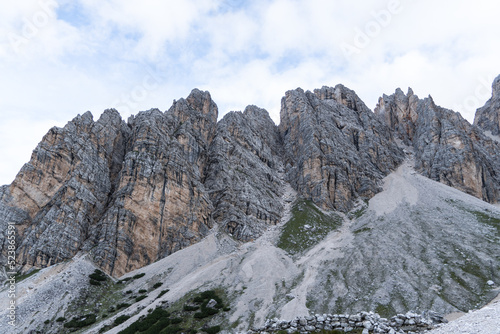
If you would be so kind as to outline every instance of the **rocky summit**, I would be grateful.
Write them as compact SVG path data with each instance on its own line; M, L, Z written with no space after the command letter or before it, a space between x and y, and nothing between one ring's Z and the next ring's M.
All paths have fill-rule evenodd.
M218 108L209 93L194 89L187 98L179 99L167 110L144 110L124 121L116 109L105 110L97 121L89 111L74 118L62 128L51 128L11 184L0 187L0 231L16 226L16 261L19 281L18 316L24 333L61 333L81 327L88 333L133 333L150 314L166 316L164 323L207 332L282 332L348 329L372 333L419 331L433 327L444 313L467 311L484 305L497 295L500 278L500 211L496 205L500 197L500 76L494 80L492 98L478 111L473 125L458 113L436 105L430 96L421 100L411 89L382 96L373 112L352 90L342 85L306 91L299 88L286 92L281 101L280 123L276 126L265 109L250 105L243 112L231 111L218 120ZM8 236L3 231L0 235L0 262L4 268L8 260ZM0 289L1 300L7 300L8 289ZM429 321L424 315L433 314L436 321ZM93 305L81 310L82 303ZM8 316L2 308L0 318Z

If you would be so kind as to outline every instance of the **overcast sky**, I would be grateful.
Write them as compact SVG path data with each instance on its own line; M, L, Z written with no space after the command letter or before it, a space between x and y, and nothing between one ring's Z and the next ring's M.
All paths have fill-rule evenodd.
M354 90L372 110L382 94L391 94L399 86L405 91L410 86L420 98L431 94L437 104L458 111L472 123L474 112L491 96L491 82L500 72L500 2L488 0L465 1L455 0L434 1L428 0L279 0L227 1L205 0L24 0L0 2L0 184L9 184L45 133L54 125L62 126L78 114L90 110L96 120L105 108L116 107L125 119L132 114L155 107L165 111L171 106L172 100L187 96L193 87L208 90L219 107L219 118L230 110L243 110L246 105L254 104L267 109L275 122L279 123L280 100L286 91L300 87L307 90L341 83Z

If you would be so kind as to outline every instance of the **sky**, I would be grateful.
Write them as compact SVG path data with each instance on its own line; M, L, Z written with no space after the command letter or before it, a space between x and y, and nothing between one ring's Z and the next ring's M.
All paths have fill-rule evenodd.
M410 86L419 97L432 96L437 104L457 111L472 123L475 110L483 105L491 95L491 83L500 72L500 19L500 2L488 0L465 1L461 0L362 0L233 0L24 0L0 2L0 184L10 184L24 163L28 162L32 151L52 126L63 126L74 117L90 110L96 121L104 109L116 108L124 118L150 108L169 109L173 100L188 96L193 88L208 90L219 108L219 118L229 111L240 110L251 104L267 109L275 123L279 123L280 102L286 91L299 87L308 90L341 83L355 91L372 110L382 94L391 94L399 87L406 91Z

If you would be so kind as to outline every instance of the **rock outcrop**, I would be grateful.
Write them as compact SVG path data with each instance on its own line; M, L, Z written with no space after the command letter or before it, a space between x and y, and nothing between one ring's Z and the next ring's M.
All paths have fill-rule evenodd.
M353 91L341 85L304 92L301 88L287 92L282 100L280 125L276 126L264 109L249 105L244 112L230 112L217 123L218 110L209 93L194 89L186 99L179 99L166 113L156 109L144 111L124 121L116 110L106 110L96 122L89 112L75 118L64 127L51 129L34 151L30 161L21 170L11 185L0 187L0 227L5 231L8 223L16 224L18 263L24 272L32 266L43 267L71 258L80 251L89 252L96 263L108 273L118 276L151 263L201 240L215 224L238 240L249 241L258 238L268 226L278 224L283 214L282 194L286 181L304 198L327 210L349 211L358 199L369 199L381 190L381 180L400 165L405 157L403 146L415 152L416 169L424 175L490 202L497 202L500 195L500 144L485 135L481 128L498 134L498 114L500 77L493 84L493 97L477 113L476 126L472 126L458 114L435 105L432 98L420 99L410 90L406 95L399 89L394 95L381 97L374 114ZM6 262L6 233L0 234L1 264Z
M287 92L281 103L281 121L279 128L284 141L285 161L288 180L301 195L312 200L322 208L346 211L351 208L355 199L359 197L367 199L380 191L379 181L402 162L404 154L393 139L388 127L378 120L375 116L353 92L340 84L334 88L324 87L314 92L298 89Z
M491 203L495 203L499 200L500 184L500 146L476 127L467 122L460 114L436 105L431 97L419 99L410 88L406 96L399 88L392 96L385 95L379 99L375 112L392 130L397 138L415 150L415 168L425 176L468 193Z
M478 109L475 115L474 124L486 131L491 135L496 136L500 136L500 75L497 76L492 85L492 96L486 103L483 107Z
M52 128L34 151L31 160L22 169L12 184L1 188L0 223L4 227L11 221L17 226L18 257L17 262L26 269L32 266L46 266L72 257L80 250L90 251L99 265L108 272L118 276L143 266L197 241L205 235L213 225L211 214L213 207L202 182L204 169L208 158L208 147L215 134L218 111L208 92L194 90L187 99L178 100L165 114L156 109L142 112L125 123L116 110L106 110L98 121L94 122L90 112L77 117L62 128ZM2 234L1 244L5 246L5 236Z
M109 206L96 226L90 244L96 247L92 250L96 263L108 272L118 276L148 264L196 242L206 235L213 224L211 217L212 205L203 183L203 173L208 157L207 151L215 132L218 111L208 92L194 90L187 99L179 99L165 114L156 109L140 113L128 120L128 125L131 129L131 137L128 144L127 153L123 160L119 183L115 192L111 197Z
M213 215L214 220L220 224L223 230L231 234L239 240L248 241L260 236L267 226L277 224L280 219L283 208L280 199L283 187L282 183L283 165L281 157L282 151L282 145L277 127L273 122L266 111L255 106L248 106L243 113L239 112L230 112L218 123L217 132L209 151L209 161L205 185L210 191L210 197L215 208Z
M75 118L63 128L52 128L33 152L30 162L24 165L10 186L2 187L0 206L0 223L2 227L11 222L15 223L17 228L17 238L18 264L25 266L47 266L74 256L79 251L90 234L97 220L106 208L109 196L113 191L116 185L130 131L116 110L106 110L98 121L94 122L90 111ZM1 240L4 246L5 239Z

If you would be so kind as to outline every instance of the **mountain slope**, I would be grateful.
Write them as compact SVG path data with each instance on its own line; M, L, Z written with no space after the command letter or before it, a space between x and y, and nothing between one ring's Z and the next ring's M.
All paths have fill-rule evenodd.
M480 124L473 126L456 113L435 105L432 98L420 99L410 90L406 96L399 88L393 96L383 96L373 114L351 89L340 85L304 92L300 88L286 93L282 100L281 123L276 127L265 110L251 105L242 112L229 112L217 123L218 108L208 93L194 89L186 99L177 100L166 113L153 108L123 121L116 110L108 110L95 122L89 112L74 119L63 128L51 128L11 185L0 187L0 228L6 232L9 222L16 226L18 272L31 276L19 284L18 313L25 332L64 333L64 326L85 325L85 332L108 331L115 334L157 307L168 307L182 326L221 326L234 332L261 325L271 317L289 318L314 313L350 313L373 310L385 316L411 311L433 310L442 313L469 310L485 304L495 296L500 278L500 210L490 203L497 203L500 189L500 144ZM215 289L206 295L221 294L217 316L203 321L190 319L194 295L208 289ZM478 119L500 112L494 108L498 85L494 84L493 96ZM7 233L0 233L1 263L6 264ZM6 286L0 289L2 300L8 301ZM200 319L209 311L202 304ZM65 291L59 302L57 291ZM48 308L35 301L42 300Z
M142 289L150 290L153 283L160 282L170 291L157 300L158 290L150 292L149 297L104 320L102 324L110 323L121 314L132 314L132 318L108 332L116 333L147 313L147 309L160 305L163 300L171 305L194 290L221 289L227 292L231 309L226 316L226 326L234 326L233 331L247 329L249 325L262 325L266 319L276 316L290 320L296 316L322 312L357 312L363 310L374 310L385 315L430 309L442 312L463 311L481 306L494 297L496 292L486 284L488 280L500 281L500 211L495 207L447 186L418 175L408 162L384 179L384 189L366 204L362 202L351 214L352 220L345 216L343 225L304 251L293 255L277 247L280 236L291 216L296 197L290 188L284 189L282 200L288 214L279 225L271 228L254 242L240 243L214 228L205 239L157 262L121 277L126 278L145 273L144 277L132 281L119 289L135 291ZM27 328L38 328L42 320L70 315L58 302L58 297L54 296L51 302L54 306L41 315L34 315L40 310L34 309L19 312L40 320ZM33 299L41 298L37 293L44 290L35 283L36 277L27 279L26 285L34 285ZM29 309L30 299L22 296L30 292L21 292L19 310ZM45 331L58 328L52 323Z
M468 123L460 114L436 105L431 97L420 99L410 90L406 96L399 88L393 95L381 97L374 113L390 126L396 137L415 150L416 169L425 176L461 190L491 203L496 203L500 195L500 147L498 143L485 135L481 129Z

